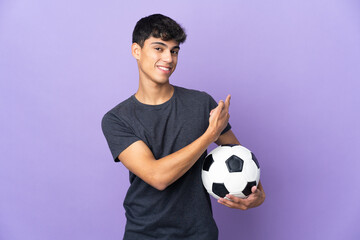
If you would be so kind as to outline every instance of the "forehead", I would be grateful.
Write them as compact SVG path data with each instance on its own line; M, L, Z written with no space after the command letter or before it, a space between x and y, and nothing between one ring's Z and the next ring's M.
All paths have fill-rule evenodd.
M179 43L177 41L173 40L165 41L160 38L149 37L149 38L145 40L144 45L145 46L157 45L161 45L170 48L179 47Z

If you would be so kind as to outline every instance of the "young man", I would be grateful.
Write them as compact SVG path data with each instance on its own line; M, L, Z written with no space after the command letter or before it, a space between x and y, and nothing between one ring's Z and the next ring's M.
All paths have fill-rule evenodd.
M211 203L208 194L201 183L201 170L207 147L213 142L220 144L240 144L228 125L229 115L230 96L217 104L207 93L170 85L169 78L176 68L180 46L186 39L186 35L183 29L173 20L158 13L139 20L135 27L133 34L132 54L137 61L139 73L139 86L136 93L106 113L102 121L102 128L115 161L120 161L130 172L130 186L124 201L127 221L125 230L124 239L166 239L209 240L218 238L218 230L212 216ZM258 206L264 201L265 195L260 182L258 188L253 187L251 195L246 199L242 199L231 196L227 196L230 200L220 198L219 203L232 208L246 209Z

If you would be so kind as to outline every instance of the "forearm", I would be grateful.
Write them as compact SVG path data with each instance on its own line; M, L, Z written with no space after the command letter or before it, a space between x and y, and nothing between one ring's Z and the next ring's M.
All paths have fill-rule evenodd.
M154 185L156 185L158 189L164 189L178 179L183 175L190 169L206 150L209 145L215 140L213 135L207 131L201 136L193 142L185 147L167 156L157 160L153 162L154 166Z
M233 130L229 130L218 138L215 143L218 145L232 144L236 144L240 145L240 143L239 141L236 137L232 131Z

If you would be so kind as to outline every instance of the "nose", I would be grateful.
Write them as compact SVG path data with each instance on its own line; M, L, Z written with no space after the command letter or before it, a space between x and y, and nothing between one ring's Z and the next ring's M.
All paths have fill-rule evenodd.
M163 51L162 59L163 61L171 63L173 61L171 51L169 50L167 51Z

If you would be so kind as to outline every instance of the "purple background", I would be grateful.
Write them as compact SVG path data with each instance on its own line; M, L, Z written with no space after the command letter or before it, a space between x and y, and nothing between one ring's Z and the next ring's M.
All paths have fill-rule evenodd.
M158 12L172 17L187 29L188 41L182 46L177 70L171 78L172 84L208 91L217 101L232 93L231 124L241 143L255 152L262 165L262 181L268 197L261 207L247 211L229 209L213 202L214 214L220 230L220 239L329 239L360 239L359 143L360 35L360 2L356 0L268 1L137 1L91 1L1 0L0 7L1 151L0 180L0 240L122 239L125 218L122 202L128 186L128 174L123 165L114 163L100 128L100 122L104 113L137 90L138 76L136 63L130 52L132 30L137 20L144 16Z

